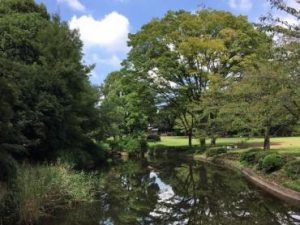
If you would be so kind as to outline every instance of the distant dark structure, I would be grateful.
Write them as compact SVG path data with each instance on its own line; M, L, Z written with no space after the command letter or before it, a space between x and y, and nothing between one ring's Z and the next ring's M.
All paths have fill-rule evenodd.
M157 128L151 127L149 124L148 129L147 140L150 141L160 141L159 129Z

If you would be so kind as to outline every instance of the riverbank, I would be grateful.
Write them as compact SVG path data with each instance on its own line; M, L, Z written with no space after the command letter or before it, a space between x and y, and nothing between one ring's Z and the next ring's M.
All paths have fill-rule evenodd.
M246 166L237 160L228 159L229 154L225 154L214 157L207 157L203 154L194 155L194 159L214 164L214 165L223 166L232 169L241 173L250 181L254 184L260 187L260 188L276 197L295 205L300 205L300 192L284 186L282 185L283 180L281 180L273 174L271 176L261 173L259 173L254 169Z
M189 148L187 144L187 137L181 136L162 136L160 142L150 143L150 148L154 149L154 153L160 154L158 153L166 152L169 154L176 154L179 152L189 156L193 150L194 154L194 158L217 164L222 164L240 172L250 179L250 172L253 179L251 180L253 183L258 179L254 179L254 177L266 182L265 187L273 186L278 187L278 191L272 191L271 189L263 188L267 191L277 193L277 197L281 196L281 191L283 194L289 192L289 190L293 191L292 197L300 192L300 177L299 173L300 163L300 137L277 137L271 138L271 150L264 152L260 150L263 143L263 138L245 138L241 137L229 138L218 138L216 144L213 148L207 144L206 151L202 151L197 143L199 143L199 140L193 138L193 148ZM260 168L264 157L271 154L274 156L272 160L279 158L285 162L279 162L281 168L277 168L273 171L267 172ZM257 156L250 154L250 161L253 156L255 162L241 162L241 155L253 151L260 151ZM294 161L295 162L292 177L287 170L287 165ZM213 158L206 158L206 154L203 152L209 152L215 154ZM271 164L278 163L271 160ZM213 152L209 150L214 149ZM225 154L221 153L228 152Z

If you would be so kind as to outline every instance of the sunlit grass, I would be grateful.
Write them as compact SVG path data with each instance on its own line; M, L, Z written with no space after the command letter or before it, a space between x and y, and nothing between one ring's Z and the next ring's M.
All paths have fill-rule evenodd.
M275 137L271 139L271 149L280 153L283 154L298 156L300 157L300 137ZM253 138L236 137L232 138L217 138L217 146L230 145L238 145L239 148L243 149L237 151L242 151L246 150L250 148L261 148L263 145L263 138ZM150 145L159 145L157 144L168 146L188 146L188 138L183 136L162 136L160 142L150 143ZM193 138L193 145L199 145L199 139ZM210 140L207 138L206 142L209 146Z

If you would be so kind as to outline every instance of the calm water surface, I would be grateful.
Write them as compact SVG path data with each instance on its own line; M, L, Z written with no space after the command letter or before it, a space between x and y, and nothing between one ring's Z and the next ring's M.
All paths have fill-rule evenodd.
M274 198L248 182L239 174L233 171L199 162L175 159L160 160L126 161L111 167L102 173L102 190L99 194L99 201L77 209L58 214L56 217L42 221L43 225L148 225L192 225L196 224L211 225L217 224L232 225L253 224L266 225L289 224L300 224L300 207L295 207Z

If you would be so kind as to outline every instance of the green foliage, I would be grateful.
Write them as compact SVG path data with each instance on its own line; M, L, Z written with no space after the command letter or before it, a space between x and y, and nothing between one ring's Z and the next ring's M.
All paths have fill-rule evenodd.
M221 154L226 153L227 153L227 152L226 148L219 147L217 148L211 148L206 151L206 156L209 157L214 157Z
M262 163L262 170L267 173L270 173L275 171L281 169L286 162L286 158L284 156L280 155L277 153L272 153L274 154L270 154L263 158Z
M241 154L240 159L241 162L246 162L247 164L254 165L256 162L257 164L256 158L256 154L257 156L258 151L261 151L257 149L251 149L251 150L244 152Z
M143 137L136 137L130 136L123 140L124 146L124 150L128 152L129 154L133 155L137 155L142 154L146 152L147 152L148 146L148 144L145 138Z
M265 151L267 150L256 149L252 149L248 151L242 153L240 157L240 161L245 163L249 165L257 165L258 169L261 169L262 159L263 161L264 157L270 154L272 154L275 152Z
M108 140L107 142L109 145L111 150L115 152L120 152L124 150L124 142L119 140Z
M44 215L53 213L54 210L61 207L66 208L82 202L89 202L94 200L95 195L94 191L98 181L95 175L82 172L76 172L69 166L65 164L58 165L40 165L32 167L25 165L21 166L15 182L15 187L12 191L16 202L20 221L25 224L32 224L38 221L39 218Z
M285 166L285 170L290 178L295 179L296 179L300 178L300 160L296 160L288 162Z
M300 181L299 179L297 180L289 180L284 183L284 187L285 186L293 190L300 192Z
M155 90L157 102L161 103L162 108L167 108L176 118L176 124L179 129L184 130L185 134L189 136L190 140L196 127L206 131L208 135L215 136L222 121L217 121L218 116L219 98L226 88L224 88L233 77L239 77L242 71L265 54L265 49L271 41L265 34L248 22L246 17L238 16L222 11L204 9L193 13L182 11L169 11L162 19L154 19L143 26L139 32L129 35L129 45L131 49L124 64L126 70L133 70L135 79L148 82L148 86ZM174 118L170 121L174 126ZM208 103L204 103L206 98Z
M99 100L98 90L90 84L88 76L92 67L84 65L82 61L82 44L77 31L70 30L66 22L62 22L58 16L49 16L44 6L36 3L32 0L2 0L0 4L0 40L1 44L0 59L0 111L1 115L0 122L0 151L22 158L25 156L35 160L51 160L62 151L67 150L68 154L71 150L82 155L90 154L92 160L99 153L89 143L96 134L95 129L100 125L99 111L97 104Z
M89 142L84 145L80 148L64 149L58 152L58 154L53 158L58 158L60 162L65 163L69 164L67 165L71 165L76 169L93 169L101 166L105 160L107 152L105 151L104 146L90 142Z
M256 160L257 165L256 165L258 170L263 170L263 161L265 157L271 154L277 154L277 152L271 151L273 152L266 150L260 150L262 151L258 151L256 155L255 162Z
M147 141L153 142L157 142L161 141L160 135L156 134L151 134L147 136Z
M16 176L17 174L17 170L18 166L17 163L13 157L11 157L11 155L3 153L0 152L0 181L9 181L13 180Z
M138 133L147 131L148 124L152 122L152 118L156 112L156 107L154 99L154 92L145 81L134 79L135 75L133 71L122 69L122 70L110 73L105 80L103 85L100 88L103 99L101 103L100 112L100 116L103 122L101 126L99 126L99 133L101 137L107 138L112 136L116 138L125 135L137 135Z

